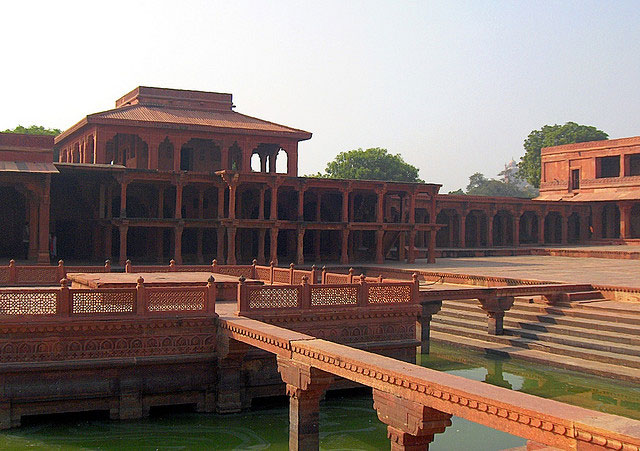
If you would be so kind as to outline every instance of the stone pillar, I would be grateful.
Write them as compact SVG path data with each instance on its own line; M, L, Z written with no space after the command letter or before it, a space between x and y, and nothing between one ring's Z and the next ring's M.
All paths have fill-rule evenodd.
M631 215L631 204L619 204L620 216L620 238L625 239L630 238L631 232L631 221L630 223Z
M270 229L270 259L276 266L278 263L278 237L279 229L275 227Z
M520 235L519 237L520 225L521 217L519 212L516 212L514 216L513 223L513 245L515 246L519 246L520 242Z
M434 315L440 311L442 306L442 300L435 300L431 301L423 301L421 304L421 311L416 321L416 339L420 341L420 344L417 349L417 354L429 354L430 346L430 323L433 315Z
M314 233L314 260L315 262L319 262L321 258L320 253L321 255L321 240L320 242L321 234L321 230L315 230Z
M99 197L98 214L98 218L100 219L104 219L105 215L106 193L106 188L104 184L100 183L99 188Z
M267 171L267 158L266 154L260 153L259 152L260 162L260 172L262 173L266 173Z
M112 209L113 203L112 205L113 197L113 189L112 185L108 185L107 187L106 194L106 219L112 219L113 215L112 214Z
M298 221L304 221L304 194L306 190L305 187L301 187L298 192L298 202L297 213Z
M270 216L269 220L277 220L277 215L278 193L278 186L274 184L271 189L271 195Z
M415 224L415 212L416 194L412 192L409 196L409 224ZM435 216L433 221L434 223L435 221Z
M120 237L119 264L122 266L124 266L127 260L127 239L128 225L120 225L119 228Z
M29 260L37 260L38 256L38 226L39 228L38 219L38 207L37 200L36 196L32 195L28 197L28 209L29 231L29 243L28 254L27 256Z
M197 251L196 256L198 264L202 264L204 259L203 258L203 229L198 227L197 232Z
M492 210L488 215L487 226L487 246L489 247L493 247L494 243L493 242L493 226L495 214Z
M392 451L416 450L427 450L435 434L444 432L447 427L451 425L451 414L445 413L406 399L375 389L373 391L374 407L380 420L387 425L387 435L390 440Z
M543 244L544 242L544 212L542 212L537 215L538 227L538 244Z
M560 217L561 225L561 240L560 240L562 244L567 244L568 240L568 232L569 230L568 217L565 212L563 212Z
M375 260L376 264L380 264L384 263L384 257L383 252L384 254L383 246L384 230L378 230L375 232L376 236L376 258Z
M383 189L376 189L377 198L376 209L376 223L380 223L384 222L384 202L385 190Z
M505 312L511 308L514 302L514 297L512 296L497 297L497 296L490 295L484 298L480 298L481 308L487 313L488 319L488 333L492 335L503 335L503 320Z
M466 221L467 213L463 212L460 217L459 238L458 243L459 247L464 248L466 247Z
M322 197L322 193L318 190L316 197L316 204L315 221L317 222L321 222L321 211Z
M296 257L296 265L300 265L304 264L304 239L305 229L301 228L297 230Z
M105 258L110 259L112 255L112 228L110 224L105 225L104 234L104 252Z
M174 228L174 259L176 264L181 265L182 263L182 251L181 247L182 241L183 226L180 225Z
M228 227L227 230L227 264L232 265L236 265L236 227Z
M398 257L399 261L401 261L405 260L406 252L406 234L405 232L401 232L399 233L398 244Z
M258 264L263 265L266 263L265 254L265 245L266 233L266 229L262 228L258 230L258 253L257 260Z
M50 209L50 181L51 177L48 173L44 179L44 184L42 194L39 205L38 218L39 216L38 231L38 251L37 262L40 264L48 264L50 260L49 251L49 231Z
M204 190L201 186L198 190L198 218L203 220L204 216Z
M125 179L121 183L121 191L120 196L121 194L120 207L120 218L126 218L127 196L127 189L128 183Z
M341 218L342 222L348 223L349 221L349 191L343 189L342 194L342 213Z
M158 190L158 212L157 217L161 219L164 218L164 187L160 186Z
M414 263L415 261L415 242L416 232L417 231L413 230L409 232L409 240L408 249L407 262L410 263Z
M228 218L232 220L236 218L236 193L237 185L234 183L230 184L229 185L229 205Z
M220 219L225 217L224 212L224 195L226 188L224 185L219 185L217 191L218 202L217 205L217 218Z
M343 229L342 231L341 242L341 254L340 263L343 264L348 264L349 262L348 251L348 247L349 229Z
M289 398L289 450L319 450L319 403L325 391L333 382L334 376L318 369L282 357L277 355L278 370L286 386L286 391Z
M218 347L217 386L217 394L215 411L220 414L231 413L237 413L242 410L244 402L243 396L244 386L244 380L242 376L242 365L244 358L250 346L224 336L219 339Z
M217 243L216 258L219 264L225 264L224 251L225 229L222 227L217 227Z
M427 263L431 264L435 263L436 259L435 255L436 245L436 231L434 230L430 230L428 231L429 239L429 243L427 257Z
M258 219L263 220L264 220L264 208L265 194L265 190L264 186L261 186L259 190L259 198L258 203L259 201L258 210Z
M182 217L182 198L183 186L181 182L178 182L176 185L175 211L175 213L174 217L177 219L181 219Z

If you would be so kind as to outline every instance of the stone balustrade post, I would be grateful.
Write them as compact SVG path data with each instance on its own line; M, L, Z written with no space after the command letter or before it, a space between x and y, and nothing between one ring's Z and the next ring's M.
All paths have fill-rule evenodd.
M334 376L318 369L278 356L277 359L278 371L286 385L286 392L289 397L289 450L319 450L319 403L325 391L333 382Z
M64 266L64 262L62 259L58 261L57 272L57 280L62 280L60 279L66 278L66 272Z
M322 284L326 284L327 283L326 279L327 275L327 271L326 266L323 266L321 276L321 282Z
M257 279L257 271L256 267L258 262L256 261L258 260L254 259L252 260L251 277L253 279Z
M146 291L144 285L144 280L141 276L137 279L136 290L136 314L140 316L146 315L147 313Z
M354 283L353 278L354 274L354 270L353 268L349 268L348 272L348 276L347 283L351 284Z
M270 279L269 281L272 286L274 282L274 277L275 267L274 260L270 261Z
M109 273L111 272L111 262L108 258L105 262L104 267L105 265L105 271Z
M247 287L245 283L246 279L242 276L238 279L237 292L237 306L238 310L237 314L241 314L247 312L249 309L249 302L248 298Z
M368 305L368 288L365 275L361 273L358 280L359 285L359 289L357 303L358 306L365 307Z
M207 284L207 294L205 311L213 315L214 316L218 316L215 312L215 305L216 301L217 293L215 282L215 279L212 274L208 279Z
M132 264L131 260L127 259L125 263L125 273L133 273Z
M317 284L318 281L317 274L318 271L316 265L312 265L311 272L310 284L314 285Z
M311 289L308 276L303 275L301 279L301 299L299 304L302 309L309 309L311 306Z
M295 267L294 263L290 263L289 268L289 284L292 285L294 284L294 275Z
M57 312L59 316L64 317L69 317L72 311L71 298L71 294L69 288L69 282L66 278L62 278L60 281L61 288L58 300Z
M387 425L387 435L391 443L391 451L412 450L428 450L429 445L434 439L435 434L444 432L447 427L451 425L451 414L439 411L415 402L404 399L389 393L374 389L373 391L374 407L380 420Z
M15 260L11 259L9 263L9 268L8 266L9 274L9 285L15 285L16 283L16 275Z

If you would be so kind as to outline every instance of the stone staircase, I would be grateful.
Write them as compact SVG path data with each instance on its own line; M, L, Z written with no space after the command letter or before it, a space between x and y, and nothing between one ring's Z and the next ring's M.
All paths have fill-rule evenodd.
M431 336L432 340L483 350L488 353L515 357L603 376L636 382L640 382L640 309L626 309L598 306L603 297L599 291L569 293L560 303L551 305L528 298L516 298L513 306L504 316L504 335L491 335L487 333L487 315L480 309L478 300L444 301L441 311L433 316L431 323Z

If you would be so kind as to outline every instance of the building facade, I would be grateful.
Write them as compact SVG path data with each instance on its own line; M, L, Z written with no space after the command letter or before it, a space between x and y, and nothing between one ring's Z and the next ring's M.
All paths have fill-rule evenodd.
M592 234L594 240L630 242L640 239L640 137L627 138L571 144L541 149L541 183L539 200L563 201L588 203L591 208Z
M324 179L298 176L298 142L311 139L311 133L235 112L231 94L139 87L117 100L115 109L89 115L55 138L0 134L0 218L7 231L0 241L0 258L26 258L43 263L60 258L73 261L168 261L195 263L216 259L221 263L251 262L340 262L428 259L435 262L436 248L482 248L589 242L610 225L608 201L583 198L594 190L584 179L578 196L558 192L557 184L549 184L549 177L558 177L561 165L546 168L539 200L438 194L439 184ZM636 176L638 162L630 151L621 158L624 168L610 187L615 191ZM629 225L621 225L622 236L635 235L637 203L615 204ZM576 161L570 160L562 178L567 184ZM560 159L560 154L546 148L542 157ZM600 171L611 171L609 160L600 160ZM608 219L600 227L598 217Z

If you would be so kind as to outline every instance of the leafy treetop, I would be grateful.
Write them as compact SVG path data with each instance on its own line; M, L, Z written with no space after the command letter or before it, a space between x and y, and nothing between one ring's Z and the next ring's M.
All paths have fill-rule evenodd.
M51 135L56 136L61 133L61 129L52 129L46 128L42 126L32 125L30 127L26 127L19 125L13 129L7 129L2 132L5 133L14 133L36 135Z
M608 134L600 130L593 126L580 125L573 122L568 122L563 125L545 125L539 130L533 130L524 142L525 153L518 165L518 175L535 187L539 187L540 183L541 165L541 148L573 143L603 140L608 139Z
M365 150L359 149L339 153L334 160L328 163L324 173L317 173L317 177L344 179L377 180L386 181L423 182L418 176L418 168L410 164L405 162L399 154L393 155L383 148L370 148Z

